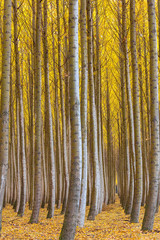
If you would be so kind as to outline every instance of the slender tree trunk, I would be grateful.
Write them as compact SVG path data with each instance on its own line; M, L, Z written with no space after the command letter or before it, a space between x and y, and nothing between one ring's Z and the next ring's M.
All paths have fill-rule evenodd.
M113 180L112 177L112 170L111 172L112 164L112 155L111 151L112 147L111 138L112 140L111 133L111 126L110 109L110 96L109 91L108 76L107 78L107 160L108 166L107 164L108 168L108 204L113 203L112 194L113 189L112 180Z
M48 172L47 169L48 164L49 165L48 157L49 151L48 149L49 145L48 147L48 142L47 140L46 142L46 137L48 141L48 128L47 130L46 125L47 123L47 128L48 126L47 122L45 125L44 123L44 127L45 135L44 137L44 133L42 130L41 140L42 138L41 142L42 154L41 160L42 158L42 179L43 177L42 182L43 183L42 186L43 186L42 191L43 195L42 193L42 202L41 207L44 208L45 208L45 205L47 201L48 185L50 185L46 183L48 182L47 179ZM47 114L48 113L45 113L45 118ZM46 110L46 105L45 108ZM50 165L49 168L50 170ZM43 123L43 120L42 121Z
M66 124L66 137L67 151L68 167L70 171L71 157L71 145L70 141L71 137L71 131L70 114L70 106L69 89L69 81L68 64L68 30L67 25L66 18L68 11L67 4L67 0L63 0L63 17L64 35L64 61L64 73L65 91L65 106Z
M32 51L32 56L31 60L32 64L31 78L30 89L30 98L31 108L30 106L31 116L30 133L30 193L29 208L31 209L33 208L34 194L34 100L33 102L34 96L34 89L35 71L35 0L32 0L32 34L33 38Z
M15 211L18 212L20 204L21 187L20 178L20 153L19 155L20 151L20 131L19 116L19 106L18 97L16 100L16 118L17 130L17 134L16 138L17 136L16 149L16 157L17 177L16 176L17 180L17 196L16 200Z
M144 112L144 105L143 88L143 82L142 65L141 47L141 43L139 40L139 62L140 60L139 67L139 77L140 91L141 115L141 125L142 143L142 152L143 168L143 188L142 203L141 205L143 206L145 204L147 192L146 193L147 187L147 168L147 157L146 140L145 129Z
M127 43L126 24L126 1L124 0L122 2L122 40L123 52L124 60L123 58L124 64L122 67L121 85L122 97L122 114L123 128L122 132L123 136L123 151L124 171L124 188L123 207L125 208L129 193L130 173L129 155L128 142L127 122L126 111L126 96L125 85L125 81L128 77L128 82L129 80L129 71Z
M30 223L36 223L38 222L39 212L41 204L41 130L42 126L41 121L41 42L40 44L41 36L41 0L37 0L37 9L36 30L36 57L35 64L36 62L35 73L35 179L34 184L35 182L34 189L34 202L33 209L30 221Z
M53 67L54 71L55 87L55 122L56 128L55 126L56 132L56 163L57 181L57 208L60 208L62 199L62 165L61 148L61 138L60 129L59 114L58 97L58 81L56 72L55 55L55 45L54 38L53 25L53 21L52 23L52 42L53 60Z
M69 186L69 177L67 153L66 135L66 124L65 109L64 100L63 81L62 76L61 59L61 38L60 33L61 35L60 28L60 21L59 4L59 0L56 0L57 6L57 17L58 35L58 65L60 84L60 88L61 102L61 106L62 124L62 143L63 161L64 166L65 182L65 193L64 200L63 204L62 213L64 213L67 205L68 196Z
M92 152L91 153L91 158L93 165L93 182L92 191L91 204L88 216L89 221L90 220L94 220L98 212L98 198L99 178L99 172L98 153L98 144L97 139L98 141L97 130L97 118L95 100L95 89L94 85L93 66L93 51L92 32L92 23L91 8L91 4L90 0L88 0L87 3L87 14L88 20L87 18L88 24L88 76L89 80L90 98L90 131L92 132L91 143Z
M100 180L99 178L100 183L99 194L99 212L101 212L102 208L103 201L104 197L104 180L103 175L102 156L102 144L101 139L102 141L101 122L101 75L100 56L100 49L99 30L99 15L98 2L99 1L95 0L96 16L96 62L97 66L96 73L97 73L96 84L95 83L97 90L97 127L98 145L98 156L99 162Z
M63 226L60 237L60 239L70 240L74 239L78 218L79 206L81 183L82 147L81 142L81 128L80 109L79 86L79 63L78 59L79 55L78 50L78 0L71 0L69 4L69 37L70 35L69 42L69 63L70 83L70 87L71 109L71 172L70 181L69 196Z
M136 45L136 27L135 6L135 0L130 0L130 11L131 31L131 38L130 36L131 42L131 53L132 61L133 81L133 88L134 108L134 120L135 140L135 151L136 165L136 169L134 193L134 197L132 210L130 222L137 222L139 221L139 217L142 198L142 158L141 141L140 120L140 102L139 93L138 72L137 54Z
M125 83L126 88L127 98L128 112L129 130L129 150L130 168L130 178L129 189L128 198L125 207L125 212L126 214L130 214L132 209L133 202L134 186L134 182L135 156L135 146L134 127L133 108L132 101L131 88L130 79L129 62L128 49L127 40L126 21L126 16L124 21L123 19L123 49L125 57L125 67L126 85ZM119 20L119 26L120 24L120 18Z
M86 0L81 0L81 50L81 56L82 72L81 93L81 112L82 142L82 178L80 206L79 215L79 227L83 227L85 219L86 202L87 190L87 94L88 76L87 49L87 41L86 20Z
M120 4L120 0L118 0L118 20L119 38L119 59L120 77L120 84L122 89L122 84L123 80L122 79L124 76L125 66L123 49L122 42L122 28L121 21ZM119 161L120 169L120 202L122 205L122 206L126 205L124 203L124 184L123 180L124 160L124 151L122 151L122 134L123 136L121 129L119 121L118 120L119 134L119 143L120 159L119 157L120 163ZM122 91L120 88L121 94L121 102L122 102ZM120 121L121 119L121 114L120 116ZM121 103L120 107L123 104ZM124 19L123 22L124 24ZM123 33L124 35L124 30Z
M45 103L46 109L45 120L46 122L45 127L47 127L48 128L44 130L46 131L45 133L48 138L45 138L45 145L46 147L49 139L49 141L48 148L45 149L45 151L49 150L48 154L49 164L50 165L49 172L49 176L50 181L49 185L49 205L47 218L52 218L54 214L55 196L55 165L54 152L53 133L52 115L51 108L50 96L49 79L49 71L48 52L47 32L47 0L44 0L44 20L43 37L44 57L44 63L45 83ZM48 133L47 131L48 129Z
M27 179L26 172L26 165L25 146L24 125L23 105L23 101L22 90L20 75L20 63L19 59L18 40L18 31L17 20L18 22L17 15L17 0L14 0L13 7L14 5L14 40L15 54L16 72L17 93L17 94L19 109L19 121L20 119L19 126L18 125L20 132L20 150L18 149L16 150L20 151L20 158L22 173L21 193L20 205L19 207L18 214L21 216L25 215L24 214L26 199L26 183Z
M13 167L14 159L13 152L13 148L12 141L14 141L13 136L14 133L13 128L13 122L14 124L13 118L14 114L13 116L13 110L14 112L13 107L14 109L13 100L13 95L12 80L12 76L10 73L10 113L9 111L10 117L10 125L9 123L10 127L9 130L10 130L9 134L10 138L9 145L9 161L10 167L9 165L10 173L10 198L9 203L12 204L13 204L13 191L14 187L13 184L14 180L15 180L13 175L14 175ZM10 72L12 72L12 64L10 64Z
M151 106L150 104L151 114L151 146L150 165L149 170L150 168L150 179L149 192L146 205L145 213L142 226L142 230L152 230L153 228L154 219L156 208L158 192L159 169L159 113L158 80L158 60L157 41L156 20L155 5L155 1L153 0L148 0L148 11L149 27L149 31L150 53L150 94L151 92L150 100Z
M16 187L15 187L17 184L16 177L17 173L16 169L15 156L15 125L14 120L15 122L14 115L14 105L13 96L13 92L12 77L9 78L11 79L10 86L10 131L11 147L11 156L10 156L12 160L13 181L12 179L13 183L13 194L12 198L11 203L13 206L13 207L15 206L16 196ZM15 182L16 184L14 184ZM12 68L11 69L12 71Z
M2 227L1 225L2 223L2 212L4 196L5 187L7 174L8 166L8 160L9 138L9 103L10 97L9 99L10 81L10 69L11 47L11 6L12 8L11 0L5 0L4 3L4 8L3 29L3 45L2 52L3 50L2 57L2 69L1 90L1 109L0 130L0 163L1 161L0 170L0 231Z

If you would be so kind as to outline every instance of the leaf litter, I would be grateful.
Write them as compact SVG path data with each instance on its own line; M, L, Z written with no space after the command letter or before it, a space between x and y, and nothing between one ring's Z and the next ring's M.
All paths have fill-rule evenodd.
M87 220L87 216L89 209L87 206L86 215L86 219L84 227L82 228L77 227L77 231L76 233L75 240L107 239L108 240L127 240L131 239L160 240L160 211L156 215L154 224L153 231L149 232L142 232L141 229L144 212L144 207L141 208L140 217L139 223L130 223L129 220L130 219L129 215L125 215L125 214L120 204L118 196L116 196L116 200L115 204L105 206L105 211L103 211L98 215L96 217L95 221L91 221ZM47 206L43 209L40 210L39 220L39 224L29 224L30 217L32 212L27 205L23 218L19 217L14 211L11 205L7 204L2 213L2 229L0 239L7 240L21 240L25 239L32 240L58 240L63 223L64 216L61 213L61 209L55 209L55 215L53 219L46 219L47 213Z

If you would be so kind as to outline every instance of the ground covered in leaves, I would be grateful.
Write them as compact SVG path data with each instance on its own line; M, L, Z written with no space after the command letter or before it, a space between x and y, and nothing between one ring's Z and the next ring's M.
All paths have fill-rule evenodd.
M85 221L85 226L82 228L77 227L77 231L75 239L78 240L87 239L85 240L94 239L108 239L106 240L115 239L119 240L124 239L148 239L155 240L160 239L160 212L156 215L154 227L153 231L149 233L141 233L141 226L144 212L144 208L142 208L140 218L140 223L134 224L129 222L129 216L126 216L120 205L118 197L116 197L116 203L111 205L107 206L105 210L97 216L95 221ZM23 218L18 217L10 205L7 205L3 211L2 230L0 239L12 239L17 240L22 239L35 240L39 240L43 239L50 240L58 239L61 229L63 222L63 217L60 213L60 210L55 209L55 214L54 219L46 219L47 209L41 209L40 213L39 224L28 224L31 215L31 211L27 207ZM89 210L87 208L86 217Z

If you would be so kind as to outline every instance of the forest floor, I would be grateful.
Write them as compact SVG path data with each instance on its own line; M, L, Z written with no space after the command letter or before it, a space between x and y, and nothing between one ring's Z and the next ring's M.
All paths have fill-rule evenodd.
M141 230L142 221L144 212L144 208L141 209L140 219L140 223L134 224L129 222L129 216L125 215L123 210L120 205L118 197L116 195L116 203L106 206L105 210L97 216L95 221L90 221L86 220L84 228L77 227L77 231L76 235L75 240L106 239L108 240L115 239L119 240L124 239L147 239L156 240L160 239L160 211L156 216L153 231L149 233L143 233ZM10 205L7 205L3 211L2 230L0 239L4 239L7 240L12 239L17 240L22 239L35 240L39 240L43 239L50 240L58 239L61 229L63 222L63 217L60 213L60 210L55 209L55 214L54 219L46 219L47 212L47 208L40 210L39 224L28 224L31 215L31 211L26 207L25 213L23 218L18 217ZM87 217L88 209L87 207L86 215Z

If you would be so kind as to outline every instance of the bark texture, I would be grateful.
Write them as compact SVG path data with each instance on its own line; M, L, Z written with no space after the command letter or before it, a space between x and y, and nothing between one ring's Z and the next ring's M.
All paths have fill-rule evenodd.
M79 58L78 49L78 0L71 0L69 4L69 62L70 84L70 93L71 105L70 103L71 111L71 168L70 185L69 192L69 196L64 221L60 237L60 239L70 240L74 239L78 218L79 205L81 185L82 152L81 135L81 123L80 108L79 85L79 65L78 56Z
M9 99L10 83L10 69L11 47L11 6L12 8L11 0L8 0L4 1L4 8L3 29L3 44L2 65L2 70L1 91L1 109L0 130L0 229L1 231L2 217L2 212L4 196L5 187L7 175L8 166L9 142L9 103L10 97Z
M151 121L151 146L150 165L149 170L150 168L149 188L149 192L147 200L145 213L142 226L142 230L152 230L153 228L154 218L156 210L156 206L158 193L159 167L159 117L158 84L158 62L157 39L156 20L155 5L155 1L153 0L148 0L148 11L149 27L149 31L150 53L150 99Z

